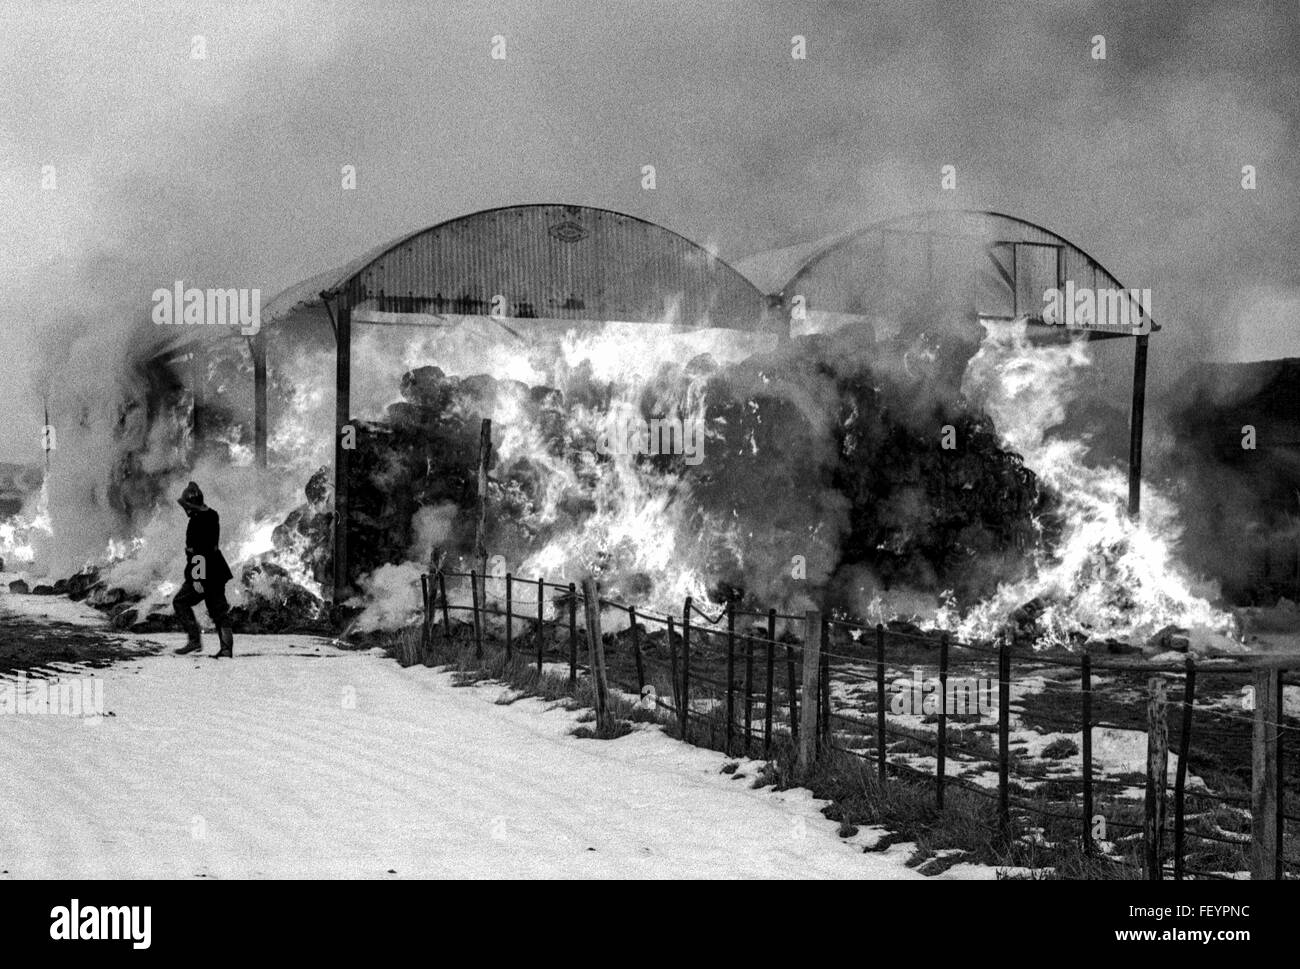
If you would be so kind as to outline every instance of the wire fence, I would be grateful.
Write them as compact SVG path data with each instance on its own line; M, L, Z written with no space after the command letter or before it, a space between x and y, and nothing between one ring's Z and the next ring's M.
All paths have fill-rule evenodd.
M1003 834L1028 826L1046 840L1076 839L1086 852L1122 859L1124 848L1143 847L1147 877L1228 878L1259 863L1260 826L1252 808L1261 778L1254 758L1267 740L1277 809L1270 841L1273 878L1297 875L1293 799L1300 795L1295 718L1285 716L1288 673L1260 681L1260 667L1236 658L1157 663L1121 657L1053 656L1013 648L1011 642L967 643L894 626L818 616L811 631L808 616L741 610L733 604L706 610L687 597L680 616L659 615L601 597L602 616L617 618L604 638L609 684L670 715L680 738L736 755L770 757L780 744L800 745L800 729L813 724L807 745L817 758L832 750L870 764L881 782L900 777L933 785L935 804L942 809L952 788L995 802ZM440 571L423 577L423 640L452 635L452 614L471 628L478 657L488 638L503 642L507 660L567 664L571 686L587 671L582 592L578 584ZM1174 783L1149 764L1152 691L1161 693L1159 732L1167 731ZM1277 693L1265 705L1254 693L1264 681ZM805 681L805 657L816 654L817 670ZM1144 751L1134 733L1148 734ZM1163 820L1171 803L1172 826Z

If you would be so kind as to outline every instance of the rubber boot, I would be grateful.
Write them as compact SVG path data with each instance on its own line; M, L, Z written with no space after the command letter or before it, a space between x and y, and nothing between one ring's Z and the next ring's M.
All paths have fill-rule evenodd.
M183 655L196 652L202 650L202 641L200 632L197 629L188 631L188 640L187 644L176 651L177 655Z
M223 626L218 628L218 636L220 644L220 648L213 658L233 658L233 629L229 626Z

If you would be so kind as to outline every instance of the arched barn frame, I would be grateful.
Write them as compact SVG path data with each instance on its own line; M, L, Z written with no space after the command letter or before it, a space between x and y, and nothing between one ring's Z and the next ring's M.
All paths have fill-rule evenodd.
M1090 340L1129 338L1134 340L1129 459L1129 513L1139 514L1143 423L1149 333L1160 329L1150 319L1150 306L1132 298L1114 276L1083 249L1040 225L1006 214L980 210L944 210L911 214L872 224L805 245L755 255L738 261L738 268L761 286L778 292L793 336L853 324L874 328L897 326L902 314L919 306L943 310L973 319L1027 320L1029 337L1037 342L1060 340L1079 330ZM1128 325L1073 320L1069 327L1044 320L1044 292L1053 288L1065 296L1084 291L1119 293L1111 311L1121 310Z
M295 286L276 297L263 314L264 324L323 304L336 337L334 602L342 601L348 589L349 451L344 445L344 432L351 420L351 336L353 324L422 325L457 316L490 316L496 319L646 322L680 326L756 330L773 325L767 297L719 257L668 229L622 213L583 206L531 204L485 210L432 226L386 244L341 268ZM265 332L253 340L257 456L265 463L267 433Z

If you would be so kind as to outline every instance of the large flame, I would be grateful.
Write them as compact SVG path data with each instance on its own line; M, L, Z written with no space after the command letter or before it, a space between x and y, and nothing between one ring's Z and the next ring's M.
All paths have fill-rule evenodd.
M52 529L49 507L48 482L43 482L34 506L28 513L22 513L0 522L0 557L9 571L17 571L30 568L36 557L36 543L41 536L52 537Z
M1221 646L1232 644L1233 616L1213 606L1208 598L1215 590L1189 576L1176 557L1180 533L1177 508L1152 484L1144 481L1141 517L1136 521L1127 514L1128 485L1126 472L1114 466L1094 467L1085 462L1085 441L1052 433L1065 422L1066 408L1091 363L1087 343L1079 339L1060 345L1030 345L1025 322L1010 324L986 324L989 333L968 367L962 390L990 414L1007 445L1060 497L1062 526L1059 539L1037 555L1028 578L1001 586L996 595L959 616L951 607L942 611L939 622L953 627L961 638L987 638L996 634L1016 609L1037 598L1043 610L1037 621L1041 645L1068 645L1080 639L1108 636L1140 643L1168 624L1188 629L1193 638Z
M594 446L609 429L652 416L700 427L703 452L718 443L718 428L710 427L705 384L716 368L753 353L756 341L734 332L705 329L685 332L667 326L609 323L594 332L573 329L564 334L553 357L533 359L545 383L578 402L566 407L564 447L557 449L515 396L504 397L492 417L500 436L496 447L502 470L520 461L544 470L541 483L517 523L530 533L546 536L544 543L508 566L519 575L564 582L595 575L609 592L660 612L678 612L686 595L703 600L710 590L710 559L720 547L735 547L737 523L702 511L693 497L689 471L678 462L667 468L634 453L602 453ZM552 529L575 500L586 505L579 527ZM599 385L599 404L591 404L590 384Z

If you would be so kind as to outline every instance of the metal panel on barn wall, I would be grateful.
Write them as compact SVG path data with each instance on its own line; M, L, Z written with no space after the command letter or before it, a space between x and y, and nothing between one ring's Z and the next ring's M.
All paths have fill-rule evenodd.
M1082 252L1073 246L1065 246L1062 255L1063 270L1062 275L1062 285L1071 280L1076 288L1096 289L1110 286L1109 275L1103 272L1099 272L1096 264Z
M1058 284L1058 262L1059 246L1034 243L1016 243L1015 251L1016 315L1028 315L1035 318L1043 316L1044 295L1047 290L1056 288Z

